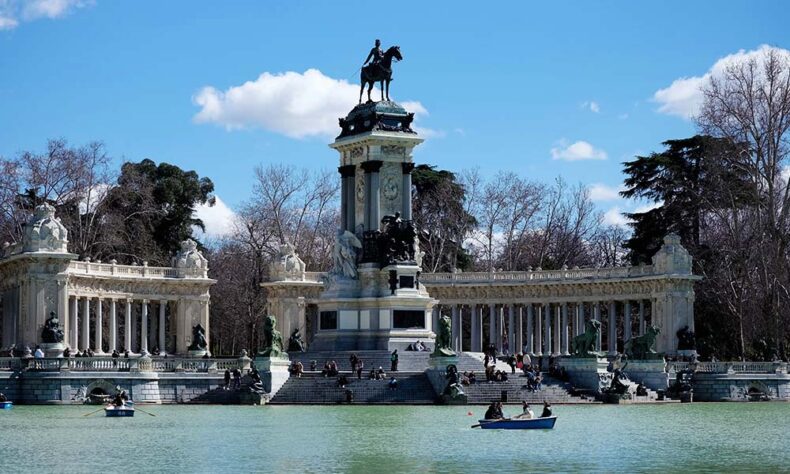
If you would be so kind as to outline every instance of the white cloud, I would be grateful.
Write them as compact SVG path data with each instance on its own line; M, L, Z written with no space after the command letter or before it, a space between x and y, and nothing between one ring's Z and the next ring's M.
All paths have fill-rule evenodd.
M613 207L604 213L603 220L605 224L609 225L613 225L621 227L627 227L630 221L623 215L621 209L618 207Z
M631 213L644 213L656 208L660 207L663 205L663 201L658 201L660 202L655 202L651 203L635 208L633 212Z
M21 21L31 21L43 18L54 19L64 17L72 11L78 9L91 6L95 3L94 0L0 0L0 30L8 30L16 28Z
M333 136L339 133L338 118L345 116L358 101L359 86L343 80L335 79L327 76L317 69L309 69L303 73L289 72L273 74L266 71L256 79L237 86L233 86L224 91L208 86L199 91L192 101L202 109L194 116L195 122L220 124L229 130L249 128L259 128L295 138L302 138L314 136ZM406 101L401 104L408 110L415 113L415 117L428 116L428 111L420 102Z
M234 223L236 215L219 197L215 197L215 202L213 206L205 205L199 205L195 211L195 216L203 221L206 229L204 233L198 228L193 229L198 238L206 237L215 238L220 238L228 235L232 233L234 228Z
M581 104L581 108L590 110L590 111L594 113L598 113L600 112L600 108L599 104L595 101L586 101Z
M698 113L703 101L703 94L701 88L713 77L722 77L728 66L746 60L756 60L759 64L768 50L774 50L783 54L790 56L790 51L761 44L757 49L748 51L741 49L737 53L731 54L717 60L706 73L701 76L695 76L678 78L667 87L654 92L653 101L659 104L658 112L669 115L674 115L687 119L691 119Z
M612 201L621 199L619 192L624 189L622 187L618 188L612 187L599 183L595 183L589 186L589 197L594 202Z
M586 160L603 160L607 159L607 155L605 151L594 147L593 145L585 141L577 141L567 146L566 140L560 140L559 146L551 149L552 159L557 160L573 161Z

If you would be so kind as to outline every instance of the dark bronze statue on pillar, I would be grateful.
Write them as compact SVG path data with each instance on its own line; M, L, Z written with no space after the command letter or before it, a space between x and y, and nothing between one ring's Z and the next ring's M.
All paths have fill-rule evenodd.
M366 84L368 85L368 102L372 102L371 95L372 88L375 82L379 82L382 96L382 101L389 101L389 86L392 79L392 59L399 61L403 59L398 46L393 46L384 51L381 48L381 42L377 39L374 46L369 53L361 69L360 80L360 89L359 102L361 105L363 92Z

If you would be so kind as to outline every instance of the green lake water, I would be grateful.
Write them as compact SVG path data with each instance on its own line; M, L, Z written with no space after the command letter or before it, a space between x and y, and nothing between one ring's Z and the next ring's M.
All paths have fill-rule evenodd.
M484 412L484 407L336 406L143 406L156 417L137 412L134 418L105 418L102 413L84 417L94 406L18 406L9 411L0 411L0 472L75 472L86 473L119 472L151 473L160 472L360 472L520 472L537 471L588 472L747 472L790 472L790 403L698 403L690 404L619 406L555 406L558 422L552 431L508 431L469 429ZM507 407L506 413L515 413L517 407Z

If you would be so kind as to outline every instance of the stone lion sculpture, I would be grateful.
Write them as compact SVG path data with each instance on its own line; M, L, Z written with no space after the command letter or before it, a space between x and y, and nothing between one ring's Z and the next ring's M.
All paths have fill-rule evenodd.
M283 339L281 333L276 328L276 318L272 315L268 315L264 321L264 342L263 349L258 353L262 357L280 357L283 353Z
M601 355L595 351L596 343L601 326L600 322L596 320L588 320L585 325L585 332L574 337L572 341L572 345L573 355L576 357L595 357Z
M346 230L338 232L333 251L333 259L334 267L332 273L338 275L353 279L357 278L356 258L359 250L362 249L362 245L358 238L351 232Z
M440 320L435 342L435 348L433 354L435 356L454 356L455 354L451 347L451 340L452 328L450 316L445 315L438 319Z
M646 329L645 334L632 338L625 342L624 349L625 352L630 359L635 359L639 360L660 358L660 356L654 349L655 344L657 337L660 333L660 329L655 326L651 326Z

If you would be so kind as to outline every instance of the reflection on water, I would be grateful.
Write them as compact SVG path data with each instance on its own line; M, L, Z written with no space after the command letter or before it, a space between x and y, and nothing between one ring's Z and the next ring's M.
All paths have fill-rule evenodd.
M104 418L103 413L85 417L94 407L17 406L12 411L0 412L0 472L218 472L222 471L315 472L417 472L634 471L781 471L790 469L790 403L741 404L696 404L686 405L596 406L555 406L558 421L554 431L506 431L469 429L484 412L484 407L367 407L357 406L293 407L145 406L155 417L139 412L131 419Z

